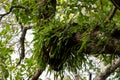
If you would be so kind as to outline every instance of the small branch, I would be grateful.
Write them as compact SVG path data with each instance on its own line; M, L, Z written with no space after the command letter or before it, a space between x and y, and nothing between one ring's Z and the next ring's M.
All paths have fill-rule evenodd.
M17 62L17 67L21 62L23 58L24 60L25 54L25 45L24 45L26 33L28 29L31 29L33 27L25 27L22 29L22 33L20 39L20 48L21 52L20 53L20 59L18 63Z
M112 63L107 65L105 68L105 70L99 73L94 79L95 80L106 80L107 77L111 75L110 74L114 72L119 66L120 68L120 58L117 59L112 61Z
M107 24L111 19L112 21L112 19L114 16L117 10L117 7L115 7L111 10L113 11L110 11L110 12L104 23Z
M9 11L3 14L0 14L0 21L2 18L3 17L11 13L14 8L15 8L28 9L26 7L19 5L14 5L10 7Z
M34 75L31 80L38 80L39 76L42 74L43 70L37 69L34 74Z

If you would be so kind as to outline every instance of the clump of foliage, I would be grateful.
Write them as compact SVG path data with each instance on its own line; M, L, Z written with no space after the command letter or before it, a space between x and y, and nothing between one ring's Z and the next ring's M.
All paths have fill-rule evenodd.
M84 58L83 54L79 55L78 56L79 52L80 46L77 46L81 44L79 41L80 41L80 33L76 31L82 30L81 31L83 30L81 26L79 25L76 26L72 25L66 25L62 23L61 22L61 26L57 26L57 21L53 23L54 25L51 24L51 23L42 27L43 28L36 31L38 32L34 34L36 34L35 39L35 46L40 46L39 47L39 50L38 47L35 48L34 52L36 53L35 58L37 57L38 61L38 62L47 63L49 64L51 68L57 71L61 70L62 69L63 69L64 64L65 66L74 67L75 67L77 63L78 66L78 62L79 62L81 66L82 59L84 59ZM75 61L77 60L74 58L79 58L79 60ZM77 56L79 57L74 57Z

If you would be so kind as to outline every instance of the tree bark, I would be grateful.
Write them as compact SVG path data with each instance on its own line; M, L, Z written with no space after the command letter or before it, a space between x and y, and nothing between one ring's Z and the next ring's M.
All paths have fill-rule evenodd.
M35 72L34 77L33 75L32 80L38 80L39 76L42 74L43 70L37 69Z

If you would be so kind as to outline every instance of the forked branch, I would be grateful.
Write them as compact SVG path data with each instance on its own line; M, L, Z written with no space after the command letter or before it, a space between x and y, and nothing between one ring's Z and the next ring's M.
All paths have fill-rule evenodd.
M27 9L25 6L19 5L14 5L10 7L9 11L3 14L0 14L0 20L5 16L11 13L14 8Z

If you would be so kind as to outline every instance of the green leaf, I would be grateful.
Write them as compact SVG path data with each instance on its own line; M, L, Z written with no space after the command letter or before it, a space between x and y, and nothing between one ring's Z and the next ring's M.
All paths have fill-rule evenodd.
M87 45L88 40L89 42L90 36L89 35L85 35L82 39L82 44L79 50L78 51L79 54L83 49L85 49Z

